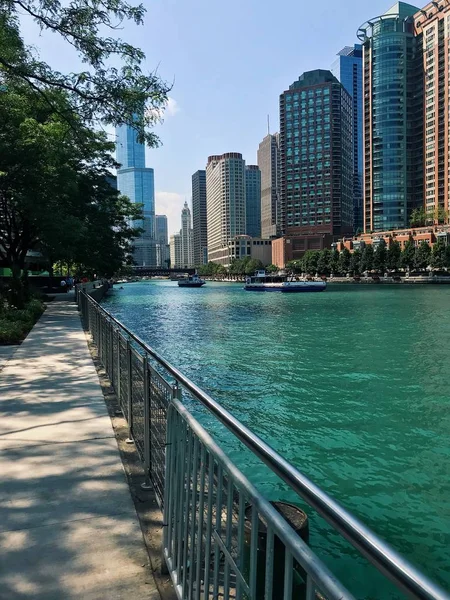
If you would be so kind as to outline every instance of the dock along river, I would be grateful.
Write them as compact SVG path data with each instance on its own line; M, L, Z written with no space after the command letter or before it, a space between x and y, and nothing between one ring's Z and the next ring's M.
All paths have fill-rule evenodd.
M450 585L450 286L331 286L322 294L258 294L244 291L241 284L208 282L202 289L183 289L168 280L127 284L111 293L103 305L123 323L210 394L296 466L446 590ZM370 565L334 534L323 520L309 510L311 521L310 545L359 598L403 598ZM205 411L195 406L191 408L209 431L226 444L226 451L269 499L298 501L274 475L240 447Z

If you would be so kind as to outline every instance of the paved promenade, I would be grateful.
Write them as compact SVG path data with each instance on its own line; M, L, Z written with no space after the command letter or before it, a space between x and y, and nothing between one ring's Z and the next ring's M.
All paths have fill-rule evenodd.
M66 300L52 302L33 330L0 372L0 600L80 600L159 599L140 529L97 376L74 303Z

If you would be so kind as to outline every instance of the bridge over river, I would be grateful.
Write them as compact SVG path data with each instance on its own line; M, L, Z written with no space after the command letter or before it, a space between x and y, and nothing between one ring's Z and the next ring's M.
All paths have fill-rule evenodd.
M133 275L138 276L167 277L167 276L188 274L191 275L196 272L196 268L170 268L154 267L136 266L132 266Z

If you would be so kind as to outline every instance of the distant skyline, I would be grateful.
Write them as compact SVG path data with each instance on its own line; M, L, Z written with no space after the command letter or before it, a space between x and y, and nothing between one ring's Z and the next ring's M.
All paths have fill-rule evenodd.
M159 149L146 149L146 164L155 170L155 213L168 215L169 235L180 229L180 212L186 199L191 207L191 178L193 173L205 167L209 155L236 152L242 153L247 164L255 164L258 145L267 133L267 114L270 118L271 133L278 131L279 115L279 95L305 71L318 68L329 69L341 48L357 43L356 31L363 22L384 12L395 3L383 0L363 3L358 0L345 0L337 6L335 1L327 0L309 10L294 0L286 0L279 10L269 1L246 0L244 4L238 0L212 4L204 0L193 0L189 3L179 0L143 0L147 11L143 28L128 24L118 32L121 38L142 48L147 57L146 64L149 71L157 70L161 77L173 84L163 125L155 128L163 144ZM50 32L40 33L32 21L24 18L21 29L25 42L39 50L41 58L54 68L66 72L81 68L74 49Z

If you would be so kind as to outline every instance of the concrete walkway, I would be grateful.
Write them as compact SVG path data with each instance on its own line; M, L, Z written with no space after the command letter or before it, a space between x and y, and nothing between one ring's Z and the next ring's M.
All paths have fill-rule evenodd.
M62 301L54 301L24 342L6 363L0 375L0 600L130 600L159 599L142 536L99 383L75 306L67 297Z
M6 364L7 362L14 354L19 347L18 345L9 345L5 346L0 346L0 372Z

